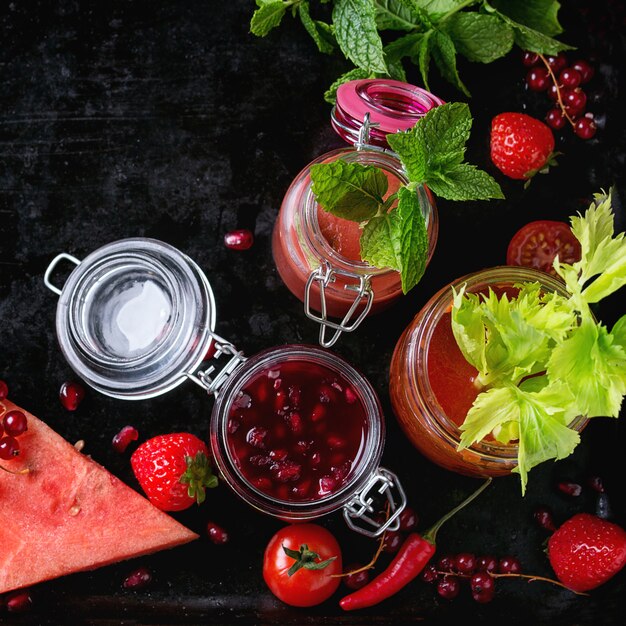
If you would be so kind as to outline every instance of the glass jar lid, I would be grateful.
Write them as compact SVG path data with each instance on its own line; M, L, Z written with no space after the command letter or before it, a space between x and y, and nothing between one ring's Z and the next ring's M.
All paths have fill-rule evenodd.
M388 148L386 136L395 132L407 130L415 125L430 109L445 103L441 99L420 87L392 79L384 78L380 79L365 79L349 81L340 85L337 91L336 104L331 113L331 122L334 130L344 139L356 144L360 139L360 132L366 115L369 115L369 132L368 143L383 148Z
M53 261L46 274L46 284L59 294L56 319L57 336L63 353L71 367L89 384L101 392L114 397L140 399L162 394L181 383L200 365L211 343L215 322L215 302L208 280L196 263L171 245L149 238L129 238L110 243L96 250L81 261L62 254ZM51 270L59 257L68 258L77 264L60 291L49 284L48 279Z

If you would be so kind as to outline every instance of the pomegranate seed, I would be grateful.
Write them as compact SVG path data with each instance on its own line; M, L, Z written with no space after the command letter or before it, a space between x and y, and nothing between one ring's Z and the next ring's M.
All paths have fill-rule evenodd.
M319 392L319 398L320 402L324 403L328 403L335 398L335 393L333 389L328 385L321 385Z
M207 524L207 533L210 539L214 544L219 545L227 543L229 539L228 533L220 526L213 522L209 521Z
M287 482L294 482L300 479L301 472L301 465L291 460L286 460L276 464L275 475L277 480L284 483Z
M341 437L334 435L330 435L327 440L327 443L330 449L343 449L346 445L346 440Z
M582 489L581 485L573 482L561 481L563 482L559 482L557 486L560 491L568 496L577 497L582 493Z
M299 484L293 487L291 491L292 494L300 499L305 498L309 493L311 489L312 485L311 481L304 481Z
M262 491L267 491L271 489L272 483L269 478L265 477L258 477L253 480L253 485L258 489Z
M265 448L265 439L268 435L268 431L262 427L252 427L248 432L246 436L246 440L248 444L256 448L263 449Z
M279 412L287 410L289 408L287 394L282 390L278 390L276 393L274 403L274 409Z
M281 461L286 459L288 455L287 451L284 449L274 449L269 452L269 457L273 460L277 461Z
M598 476L593 476L588 479L587 483L592 489L598 493L602 493L605 491L602 479Z
M348 404L353 404L358 398L356 394L350 387L346 387L345 391L344 392L345 399Z
M313 422L317 422L325 417L326 413L326 408L321 404L317 404L313 409L311 415L311 419Z
M311 455L310 460L310 465L312 466L316 466L320 464L321 460L321 456L319 452L315 452Z
M293 385L289 387L288 394L289 399L294 407L299 407L301 400L301 388Z
M278 378L274 380L273 385L274 390L279 390L282 385L282 380L279 378Z
M239 229L237 230L231 231L225 234L224 239L224 243L227 248L240 251L250 249L254 242L254 235L249 229Z
M548 508L542 507L538 507L534 512L533 517L541 527L548 531L553 532L556 530L556 526L554 522L552 512Z
M335 467L332 467L332 475L335 480L339 483L345 479L348 475L350 471L352 463L348 460Z
M138 441L138 431L133 426L127 425L122 428L113 438L112 442L113 448L118 452L123 454L132 441Z
M460 582L457 576L447 575L439 580L437 587L437 591L440 597L450 600L458 596L460 589Z
M32 595L27 591L21 591L12 594L6 598L6 607L9 612L20 613L29 611L33 604Z
M299 413L293 412L288 414L285 418L290 428L293 433L297 434L301 433L303 429L302 420Z
M122 586L127 589L139 589L144 588L149 585L152 580L152 573L147 567L139 567L128 575L124 580Z
M413 530L417 527L418 521L418 517L416 513L411 507L406 507L401 513L399 517L399 524L402 531L408 532Z
M296 450L302 454L303 454L308 451L311 447L313 443L313 441L311 441L299 440L296 445Z
M14 438L9 436L5 436L0 439L0 459L6 460L10 460L19 455L19 450L20 450L18 441Z
M498 573L517 573L521 572L521 565L518 559L512 556L505 556L500 559L498 563Z
M227 429L229 434L235 434L239 428L240 427L240 423L237 419L230 418L228 422L228 424Z
M347 587L353 590L359 589L369 582L370 578L370 574L368 570L354 571L359 569L363 566L360 564L352 564L345 569L345 573L349 572L353 572L344 577L344 582Z
M7 383L4 380L0 379L0 401L6 399L8 396L8 391L9 391Z
M251 455L248 460L251 464L257 467L264 467L270 465L272 461L269 456L261 455Z
M24 413L18 410L11 410L4 415L3 422L4 431L8 436L17 437L23 434L27 429L27 419Z
M75 411L85 396L85 390L83 386L77 382L71 381L67 381L62 384L59 393L61 403L68 411Z
M321 495L326 495L332 492L336 487L336 480L330 476L324 476L319 479L319 483L318 494Z

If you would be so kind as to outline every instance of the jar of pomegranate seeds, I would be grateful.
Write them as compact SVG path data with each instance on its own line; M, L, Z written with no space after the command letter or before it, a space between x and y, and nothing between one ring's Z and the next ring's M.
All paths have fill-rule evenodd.
M277 270L288 289L303 302L306 316L320 324L319 343L328 348L337 341L341 333L354 331L368 314L377 312L389 306L402 295L400 274L396 270L374 267L361 260L359 241L361 231L358 223L337 217L323 210L313 194L310 170L312 165L340 160L380 168L386 175L388 182L387 196L392 194L408 181L400 160L389 148L386 135L411 128L428 111L444 101L418 87L389 79L365 79L345 83L339 87L331 118L332 125L338 134L352 145L323 154L310 163L297 175L286 192L273 230L272 249ZM438 231L438 218L434 198L426 187L419 185L416 191L427 227L429 242L427 263L434 252Z
M215 334L215 304L209 281L194 261L170 245L154 239L136 238L113 242L91 253L83 261L63 252L51 262L44 276L45 285L59 296L56 318L57 337L63 354L74 371L95 389L114 398L139 400L163 394L189 379L215 397L209 437L215 462L225 482L250 505L263 512L287 520L307 520L341 510L350 528L372 537L399 528L399 516L407 501L396 475L379 465L385 440L385 424L379 400L369 382L341 357L315 346L295 344L271 348L249 358L229 342ZM52 282L57 264L66 260L75 266L61 289ZM206 360L209 349L212 354L208 368ZM381 518L379 512L385 510L390 513Z

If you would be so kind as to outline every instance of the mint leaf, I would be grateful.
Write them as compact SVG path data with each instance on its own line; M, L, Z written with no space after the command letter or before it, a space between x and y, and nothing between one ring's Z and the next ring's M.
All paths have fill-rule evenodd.
M428 178L428 186L435 195L451 200L461 201L466 200L504 199L504 195L498 183L486 172L466 163L459 163L449 168L443 173L436 172Z
M344 55L357 66L370 71L386 74L387 70L383 52L383 45L376 26L376 13L371 0L336 0L333 8L332 15L337 41Z
M356 163L350 163L339 159L332 162L313 165L310 169L312 184L311 188L316 197L319 204L327 211L342 218L360 222L374 217L383 203L388 186L387 178L382 170L373 166L366 166Z
M387 267L395 270L400 271L402 266L401 257L401 237L398 212L394 210L386 214L370 219L364 227L360 242L362 259L374 267L383 268Z
M485 6L497 15L514 30L515 42L521 49L547 55L557 55L559 52L573 49L575 48L550 37L539 31L524 25L510 18L504 13L497 11L485 1Z
M433 31L427 31L426 33L416 32L399 37L388 44L384 49L388 64L397 62L400 59L408 57L419 67L425 87L428 89L428 70L430 61L429 40Z
M400 233L401 275L403 293L405 294L417 284L425 272L428 250L428 233L419 198L416 193L405 187L401 187L398 192L398 206L396 210L399 216L398 225Z
M256 2L259 6L252 15L250 26L250 30L254 35L261 36L266 36L271 30L279 25L286 11L286 6L282 0L263 0L262 3Z
M331 31L331 27L326 23L312 19L309 8L309 2L302 2L298 7L299 16L303 25L315 43L319 51L326 54L332 54L335 48L334 42L334 38Z
M449 82L469 97L470 93L462 82L459 76L456 63L456 49L450 36L439 30L435 30L430 40L431 50L432 57L437 65L442 76Z
M489 63L507 54L513 46L514 40L513 29L496 16L477 13L462 12L454 14L441 26L453 41L457 51L471 61Z
M551 37L564 32L558 20L558 12L561 4L556 0L524 0L524 2L512 2L509 0L491 0L491 4L497 9L515 21Z
M396 30L411 31L417 29L421 29L429 23L428 16L425 12L409 0L375 0L374 4L376 12L376 22L378 30Z
M336 102L336 96L338 88L347 81L369 78L373 78L373 74L369 70L365 70L361 68L355 68L338 77L324 93L324 100L328 103L334 105Z
M435 22L451 12L464 8L472 4L476 4L481 0L476 0L473 2L469 2L466 0L412 0L413 4L417 5L429 14L430 18Z

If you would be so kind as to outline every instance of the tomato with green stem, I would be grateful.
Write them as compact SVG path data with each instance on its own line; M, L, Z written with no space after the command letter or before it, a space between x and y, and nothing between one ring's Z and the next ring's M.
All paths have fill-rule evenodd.
M553 267L554 258L558 255L560 262L571 264L581 259L581 247L568 224L564 222L549 220L537 220L528 223L521 227L512 237L507 248L506 264L531 267L555 275Z
M268 543L264 553L263 564L263 577L269 588L276 597L287 604L299 607L308 607L320 604L332 596L339 586L341 579L338 575L342 573L342 555L340 547L334 535L324 527L311 523L288 525L277 531Z

